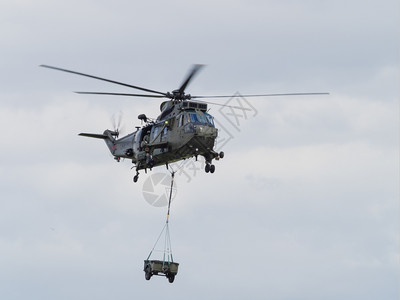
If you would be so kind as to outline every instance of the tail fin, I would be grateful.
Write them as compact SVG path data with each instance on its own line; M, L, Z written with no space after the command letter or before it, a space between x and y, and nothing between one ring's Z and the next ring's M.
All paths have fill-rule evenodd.
M109 137L106 135L102 134L98 134L84 133L80 133L79 136L83 136L88 137L102 139L106 139Z
M114 137L115 136L117 135L117 132L112 131L108 130L105 130L103 134L82 133L81 133L78 135L92 138L103 139L105 142L111 153L114 155L115 150L115 146L114 146L116 141Z

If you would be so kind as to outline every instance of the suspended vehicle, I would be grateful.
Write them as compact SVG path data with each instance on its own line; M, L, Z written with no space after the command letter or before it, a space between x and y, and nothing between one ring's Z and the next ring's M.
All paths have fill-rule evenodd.
M173 283L178 272L178 268L179 264L175 262L169 262L158 260L145 260L144 263L145 278L146 280L150 280L152 276L157 275L163 276L160 274L162 274L166 277L170 283Z
M169 230L169 222L171 202L175 172L171 172L171 184L169 198L167 214L166 222L156 242L153 247L148 256L144 261L144 265L145 279L150 280L152 276L165 276L171 284L173 283L176 276L178 272L179 263L175 262L173 258L171 242ZM164 248L162 252L163 254L162 260L158 260L150 259L157 246L161 240L162 236L164 240Z
M168 100L162 102L160 106L161 113L154 121L141 113L137 118L145 124L141 127L137 127L135 131L119 139L119 129L111 130L107 129L102 134L90 133L82 133L78 135L104 140L115 160L119 162L121 158L131 160L137 172L132 181L137 182L140 170L145 170L164 165L168 168L168 164L192 157L204 156L205 162L205 173L215 173L215 167L213 160L218 160L224 157L224 152L217 153L214 149L216 139L218 135L218 130L215 126L213 116L208 113L208 102L199 99L218 98L231 98L232 96L225 95L211 96L193 96L184 92L193 78L204 65L195 64L191 69L179 88L169 92L162 92L74 71L47 65L40 65L42 67L96 79L146 92L146 94L103 92L76 92L80 94L111 95L150 98L164 98ZM314 95L325 95L329 93L291 93L287 94L263 94L241 95L245 97L285 96ZM235 108L244 109L239 107L229 106Z

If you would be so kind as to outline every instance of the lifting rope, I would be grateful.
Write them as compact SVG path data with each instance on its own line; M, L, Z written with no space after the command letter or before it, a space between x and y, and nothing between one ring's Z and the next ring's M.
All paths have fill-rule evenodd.
M157 245L160 239L164 232L165 232L164 244L163 259L163 267L165 263L166 264L173 263L172 249L169 231L169 225L170 207L171 203L173 186L174 180L175 171L171 172L171 183L167 215L166 222L151 251L147 258L147 260L149 260Z
M170 208L172 196L173 187L175 171L174 171L172 172L171 173L171 185L169 199L168 205L167 218L166 223L168 224L170 212Z

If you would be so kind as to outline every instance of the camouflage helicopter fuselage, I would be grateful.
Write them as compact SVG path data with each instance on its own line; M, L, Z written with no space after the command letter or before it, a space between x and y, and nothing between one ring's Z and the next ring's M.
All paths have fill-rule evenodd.
M223 157L223 152L218 153L214 151L215 140L218 134L218 130L214 125L213 117L207 113L207 104L189 101L174 102L170 101L162 102L161 109L161 114L156 121L148 122L146 115L139 115L139 118L147 123L141 128L137 128L136 131L117 140L118 133L116 131L106 130L101 134L82 133L79 135L90 137L103 139L114 157L118 162L121 158L130 159L135 166L137 173L134 179L135 183L138 178L138 171L143 169L147 170L157 166L166 165L178 161L192 157L203 156L206 162L206 172L214 172L215 168L212 164L212 159Z

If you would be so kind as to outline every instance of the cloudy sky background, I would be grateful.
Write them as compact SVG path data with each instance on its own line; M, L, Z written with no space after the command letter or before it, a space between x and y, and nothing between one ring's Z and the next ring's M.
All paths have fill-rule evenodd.
M0 124L2 131L0 154L0 298L5 299L133 299L140 297L165 297L179 299L244 299L398 299L399 131L399 2L394 0L216 1L189 2L185 1L53 1L5 0L0 3ZM176 177L178 191L173 203L170 228L175 260L181 264L178 276L172 285L158 277L145 281L142 265L164 224L166 210L148 205L142 194L143 184L151 174L166 171L161 167L146 175L142 172L138 184L132 182L133 172L129 161L116 163L102 141L77 137L79 132L100 132L111 127L111 116L122 111L125 134L141 124L136 115L143 113L155 118L159 112L159 100L77 95L71 91L133 92L128 89L103 82L37 67L41 64L53 65L162 91L177 89L192 63L202 63L207 65L186 90L193 95L248 93L330 92L331 96L246 99L253 109L237 123L230 123L228 110L213 105L211 112L221 126L221 141L226 157L215 164L216 172L212 175L189 168Z

